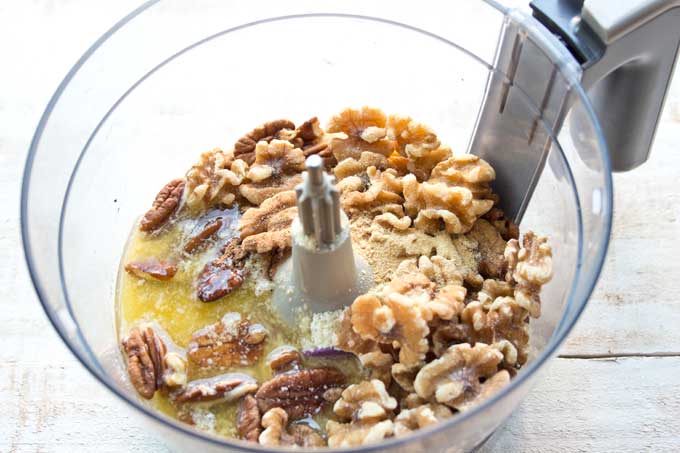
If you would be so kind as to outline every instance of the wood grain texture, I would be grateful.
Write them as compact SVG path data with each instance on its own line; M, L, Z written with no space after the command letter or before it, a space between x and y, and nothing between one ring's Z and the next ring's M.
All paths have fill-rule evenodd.
M676 73L650 162L634 172L615 176L615 223L609 254L598 287L585 313L560 353L572 357L642 355L638 357L599 359L554 359L531 394L483 452L620 451L680 451L680 328L680 247L677 239L680 235L680 70ZM60 80L85 49L115 21L137 5L137 1L34 0L22 2L0 2L0 39L3 61L0 77L0 192L0 406L0 452L167 452L169 448L141 425L139 417L93 379L65 347L47 321L31 287L21 251L18 212L19 189L26 150L43 109Z
M678 179L680 175L680 121L673 121L669 114L659 128L650 160L641 167L632 172L614 175L615 199L614 227L608 255L597 287L582 318L562 350L563 354L588 354L669 353L680 354L680 259L680 188ZM678 75L674 85L680 85Z

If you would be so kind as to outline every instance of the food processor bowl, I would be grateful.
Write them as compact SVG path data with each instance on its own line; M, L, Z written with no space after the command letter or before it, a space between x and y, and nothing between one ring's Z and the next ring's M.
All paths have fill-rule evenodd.
M536 114L536 128L547 140L545 165L520 226L549 236L553 248L554 278L542 291L542 317L531 321L532 356L510 384L485 402L436 426L361 448L367 451L467 451L481 444L515 409L578 319L599 275L607 247L612 217L612 186L609 160L601 130L565 48L535 20L491 2L440 2L423 4L424 11L414 12L414 2L252 2L218 1L189 6L186 2L147 2L116 24L88 50L67 75L48 104L33 139L25 168L21 205L22 234L30 274L44 310L66 344L90 372L177 449L209 451L274 451L263 447L202 433L157 411L138 397L128 382L119 346L115 303L116 277L130 228L166 181L183 174L201 152L216 147L227 149L255 125L280 116L300 121L317 114L322 122L347 106L372 105L389 112L404 113L432 127L453 151L468 152L490 79L509 76L494 65L497 40L507 23L517 23L547 57L572 95L566 120L559 131L541 117L541 108L529 93L516 90L513 104Z

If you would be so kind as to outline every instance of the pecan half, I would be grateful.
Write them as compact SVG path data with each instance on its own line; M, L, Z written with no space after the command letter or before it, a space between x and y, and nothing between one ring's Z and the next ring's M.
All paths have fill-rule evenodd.
M140 222L140 230L146 232L154 231L164 224L170 217L177 208L181 199L185 185L185 180L181 178L170 181L164 186L157 195L150 210L146 213Z
M177 267L173 264L168 263L154 259L150 260L138 262L131 262L126 264L125 267L126 272L136 277L148 280L155 280L166 281L173 278L177 271Z
M236 373L228 373L205 379L201 379L189 382L182 390L173 395L175 402L180 404L189 403L206 403L215 404L225 402L235 401L245 395L254 392L257 388L257 384L254 378L244 374Z
M261 412L265 412L272 408L279 407L285 410L291 419L299 419L317 413L326 402L323 397L324 392L331 388L340 386L345 383L345 376L338 369L327 367L323 368L309 369L296 371L289 374L281 374L262 384L256 395Z
M197 294L199 299L204 302L212 302L230 293L242 285L245 279L245 272L243 268L245 260L245 253L242 248L240 238L234 237L225 245L221 257L207 264L199 275L197 283Z
M261 431L260 423L261 419L261 416L257 401L252 395L247 395L241 400L237 415L237 430L239 437L251 442L257 442Z
M191 253L212 237L216 233L220 230L223 224L222 218L219 217L206 223L201 231L197 234L189 239L185 245L183 249L185 253Z
M130 331L127 337L123 339L122 345L127 355L128 363L128 373L131 381L134 387L141 396L147 399L151 399L156 391L162 386L163 382L164 366L164 358L166 351L166 347L164 343L149 326L143 329L135 328Z
M201 301L206 302L212 302L230 293L235 289L241 286L244 280L243 271L234 267L230 262L216 262L208 263L199 276L198 285L198 296Z
M277 133L283 129L295 129L295 125L292 121L285 119L280 119L265 123L257 127L239 139L234 146L234 156L242 159L250 165L254 162L255 156L254 152L257 142L263 140L270 141L275 137Z
M217 323L206 327L194 333L188 347L187 356L191 362L201 367L226 367L234 365L250 365L258 361L263 352L266 333L263 326L242 321L239 313L228 313Z

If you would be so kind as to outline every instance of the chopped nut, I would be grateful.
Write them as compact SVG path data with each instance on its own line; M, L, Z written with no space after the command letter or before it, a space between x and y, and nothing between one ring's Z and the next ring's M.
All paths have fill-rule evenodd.
M504 212L499 208L494 207L486 214L483 217L491 223L497 230L505 241L509 241L511 239L519 239L519 226L506 217Z
M229 153L224 153L220 148L203 153L198 162L186 173L187 183L187 205L193 210L202 210L214 205L220 204L231 206L236 199L238 188L245 178L248 166L243 160L236 159Z
M470 154L456 154L435 166L430 179L431 182L445 182L449 185L463 187L467 188L473 195L476 199L490 199L492 192L489 183L495 179L495 171L486 161L477 156Z
M266 412L263 416L261 422L264 429L259 437L259 444L266 446L279 446L282 442L282 437L286 434L286 428L288 421L288 416L285 410L278 407L274 407Z
M242 216L239 226L244 250L260 253L266 253L275 249L284 250L291 247L292 240L291 235L291 225L297 214L295 191L281 192L266 200L257 208L250 208Z
M339 349L359 355L367 353L376 350L378 346L375 341L364 339L358 334L354 330L352 326L352 312L350 308L344 309L344 311L337 334L337 346Z
M324 400L330 403L334 403L341 398L342 393L344 389L340 387L334 387L325 391L322 396Z
M423 360L428 349L427 340L429 329L419 306L413 304L409 298L391 292L389 295L383 298L376 295L369 294L357 297L351 307L352 312L351 317L353 329L363 338L391 345L400 349L399 354L400 362L408 366L415 365Z
M312 415L318 412L325 402L322 396L324 392L330 388L343 385L345 381L345 376L335 368L315 368L295 371L289 374L280 374L261 385L256 395L260 409L264 412L276 407L283 408L291 419L298 419L308 415Z
M164 358L164 366L163 381L164 385L170 388L182 387L186 385L187 381L187 361L183 356L176 352L168 352Z
M403 176L409 172L409 168L410 160L406 157L403 156L396 152L388 157L388 162L390 167L396 170L399 174Z
M374 167L369 167L366 172L370 184L366 188L363 183L358 186L355 184L357 176L346 178L340 182L345 184L338 185L341 193L341 201L343 208L350 212L355 209L364 210L380 206L394 203L399 204L403 202L401 195L402 189L402 182L395 170L391 169L381 171Z
M245 184L240 187L240 193L250 202L258 206L266 200L281 192L289 191L294 189L296 185L302 182L302 174L294 174L279 178L274 178L273 180L260 183L255 183Z
M392 355L378 350L368 352L360 355L358 357L362 365L366 368L370 370L370 379L377 379L381 381L387 386L390 384L392 376L391 373L391 368L394 361Z
M504 387L510 383L510 373L506 370L501 370L493 375L483 383L476 398L468 400L458 404L457 409L462 412L470 409L486 400Z
M504 277L506 265L504 255L506 243L496 229L487 220L479 219L474 224L467 236L477 241L479 245L478 249L481 255L479 267L480 274L486 278L498 279Z
M483 343L477 343L473 348L468 344L461 344L452 346L439 358L427 364L419 371L414 383L415 390L420 397L427 399L433 397L438 402L463 411L482 401L499 388L509 381L509 373L505 370L498 371L498 365L503 357L499 351ZM488 379L481 383L482 378Z
M256 345L262 343L265 339L268 333L266 329L262 325L258 324L251 324L248 328L247 333L244 338L245 343L252 345Z
M355 447L367 444L375 443L392 436L394 432L394 423L390 420L385 420L375 423L359 423L355 422L349 423L338 423L331 420L327 422L326 429L328 436L328 446L333 448L336 447Z
M508 242L504 255L508 265L508 271L506 275L506 281L511 279L516 282L515 297L518 304L530 312L532 317L537 318L540 314L540 287L552 278L552 251L546 237L536 235L530 230L524 235L521 250L517 240L513 239Z
M382 381L375 379L350 386L342 392L342 398L337 401L334 406L334 411L339 417L352 422L348 423L339 423L332 421L327 422L326 428L328 435L328 446L333 447L348 447L357 446L378 441L393 434L393 424L389 418L397 405L396 400L389 396Z
M262 326L243 321L239 313L227 313L220 322L206 327L194 333L188 347L188 357L191 362L201 367L228 367L234 365L250 365L258 361L263 352L263 343L266 332ZM253 331L257 332L259 343L253 343Z
M254 182L261 182L270 178L274 178L289 174L298 173L304 170L304 153L299 149L293 148L292 143L282 140L273 140L269 143L265 142L259 142L255 148L256 158L254 163L250 168L247 174L248 179Z
M477 299L483 307L488 310L493 302L500 297L512 297L514 293L514 288L510 283L499 280L487 279L483 283L482 288L477 295Z
M150 210L146 213L140 222L140 230L147 232L154 231L163 225L176 210L182 197L186 182L182 177L171 181L165 185L157 195Z
M418 407L401 411L395 420L394 432L395 436L402 436L410 433L415 430L438 424L440 422L453 416L452 410L445 406L440 404L425 404Z
M474 339L472 335L472 328L470 325L463 323L459 323L458 319L455 318L449 322L443 323L433 327L432 342L433 346L432 351L438 358L445 353L450 345L464 343L474 343Z
M284 129L295 129L294 122L284 119L280 119L265 123L257 127L250 132L239 139L234 146L234 155L245 160L251 166L255 160L254 153L257 143L264 139L269 138L268 142L279 132Z
M462 311L467 290L462 284L463 280L456 268L454 262L439 256L435 256L431 259L422 255L417 261L413 259L403 261L396 270L395 277L386 287L384 293L395 292L409 297L413 304L418 305L421 310L423 318L427 321L431 321L435 316L441 319L449 320Z
M391 212L386 212L375 217L375 221L381 224L386 227L391 227L395 230L400 231L407 231L411 225L412 221L410 217L403 215L400 217Z
M361 153L360 158L356 159L349 157L339 162L335 167L333 171L338 181L351 176L365 174L369 167L374 167L380 170L388 169L389 165L387 159L384 155L366 151Z
M503 339L490 345L495 349L503 354L503 362L511 367L515 366L518 362L519 354L517 349L515 345L511 342L507 340Z
M400 405L400 409L403 411L407 409L414 409L428 402L422 398L415 393L410 393L401 400Z
M237 417L237 431L240 438L252 442L257 442L261 432L260 424L261 420L261 417L258 405L256 399L251 395L247 395L240 401Z
M163 359L166 352L166 347L163 341L156 334L151 327L146 327L141 329L137 328L131 329L127 337L123 339L122 344L127 355L128 367L128 373L132 384L139 394L146 399L152 398L156 390L160 389L163 383L164 365Z
M244 396L257 390L257 384L254 378L247 375L238 373L229 373L216 376L210 378L191 381L178 393L171 395L176 403L180 404L193 403L202 403L209 405L226 402L234 401Z
M288 415L282 408L272 408L263 415L262 420L262 425L265 429L259 437L260 444L266 446L298 446L307 448L325 446L324 440L314 429L303 423L295 423L288 427Z
M167 281L173 278L177 271L177 267L173 264L172 264L154 259L140 262L130 262L125 265L125 270L130 274L142 279L148 280Z
M456 234L465 233L471 229L475 221L493 207L492 193L488 183L495 178L495 172L484 160L472 155L456 155L434 166L430 180L420 183L413 174L403 177L403 190L406 213L415 218L414 225L424 231L434 233L444 228L450 233Z
M334 403L333 410L336 415L346 420L352 420L364 422L373 422L383 420L389 418L390 414L397 406L397 401L387 393L384 383L376 378L371 380L351 385L342 392L342 397Z
M406 391L410 392L414 391L413 383L418 372L420 368L418 366L410 367L404 365L400 363L395 363L391 368L391 374L395 381L400 387Z
M302 150L294 147L290 142L276 139L269 142L259 142L255 149L256 157L253 165L246 175L251 183L243 184L240 188L240 193L253 204L258 205L279 192L293 189L301 180L300 172L304 169L305 156Z
M385 127L387 119L381 110L364 106L359 110L349 108L331 118L326 128L329 133L345 133L345 138L334 138L331 142L331 149L338 162L350 157L358 160L362 152L368 151L388 156L397 148L394 141L385 139L386 133Z
M295 369L302 361L302 357L299 351L295 347L285 345L278 347L269 353L266 360L273 372L282 372L292 368Z
M469 341L475 343L479 342L489 344L497 343L503 340L509 341L516 350L517 363L521 365L526 362L529 350L528 313L526 309L519 305L513 297L497 297L489 306L488 310L484 308L480 301L469 302L461 314L461 321L469 326ZM515 362L505 361L507 365L514 366Z
M183 249L185 253L192 253L206 242L222 228L223 220L219 217L208 221L203 227L200 232L190 238L185 245Z
M408 117L400 115L390 115L387 120L386 126L388 139L394 140L398 143L401 154L407 156L409 160L407 169L418 176L421 180L428 179L432 170L439 162L443 161L451 156L451 151L449 148L440 146L440 142L434 132L428 127L420 123L415 122Z
M288 427L289 434L293 439L294 445L306 448L322 447L326 446L326 443L322 436L313 428L303 423L295 423Z

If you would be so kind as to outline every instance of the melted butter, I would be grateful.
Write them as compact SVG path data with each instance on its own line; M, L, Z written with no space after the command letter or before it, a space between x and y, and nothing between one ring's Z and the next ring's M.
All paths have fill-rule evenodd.
M261 383L272 378L272 373L266 362L265 358L270 351L282 345L291 345L299 348L309 338L309 326L299 325L292 328L285 324L273 310L270 304L271 293L256 295L252 272L243 286L217 301L206 303L196 297L195 281L205 265L217 256L224 243L234 234L235 222L229 224L219 232L219 238L208 248L192 255L185 255L180 249L196 231L197 225L193 219L181 219L166 228L159 234L144 234L135 227L128 242L121 265L117 295L117 303L120 337L124 336L131 326L146 322L151 322L160 326L175 344L185 350L194 332L209 325L219 322L224 315L231 312L239 312L244 320L264 325L268 333L262 358L250 367L239 367L200 369L196 367L189 367L189 380L203 378L225 373L240 372L248 374ZM126 263L151 259L174 262L177 266L177 272L171 280L163 282L143 280L125 272L123 268ZM222 436L235 437L237 403L223 403L212 406L209 410L215 417L214 431ZM348 376L348 383L357 382L361 376L360 368L355 358L314 359L305 360L305 367L324 366L333 366L343 371ZM166 394L158 391L150 403L159 411L174 418L181 419L180 411ZM323 428L331 414L329 410L325 410L313 418Z

